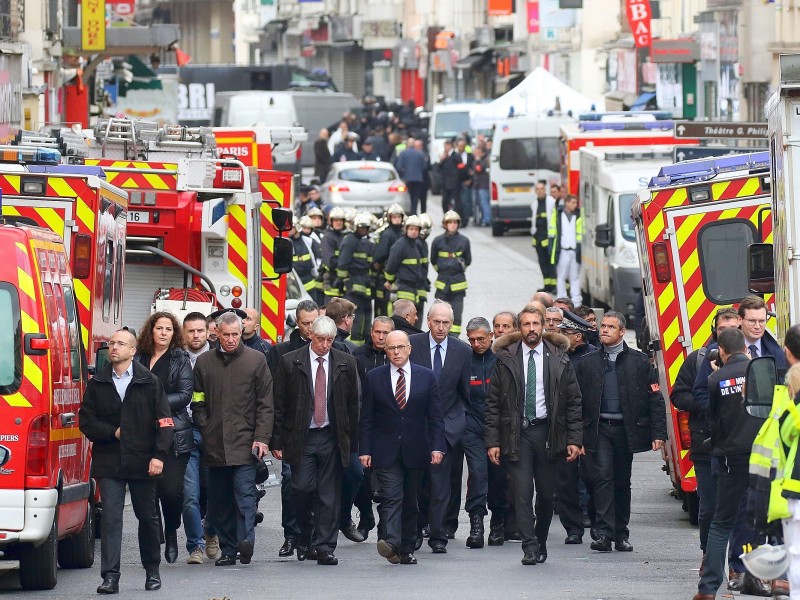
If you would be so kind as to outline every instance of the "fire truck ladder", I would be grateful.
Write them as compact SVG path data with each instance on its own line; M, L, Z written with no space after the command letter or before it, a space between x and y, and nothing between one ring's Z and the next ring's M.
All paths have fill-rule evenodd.
M101 154L105 159L108 146L122 146L125 160L154 160L153 153L163 154L158 159L174 160L178 158L216 158L216 140L211 129L202 127L189 127L177 125L167 125L160 127L154 122L114 117L99 121L95 129L95 137L102 142Z

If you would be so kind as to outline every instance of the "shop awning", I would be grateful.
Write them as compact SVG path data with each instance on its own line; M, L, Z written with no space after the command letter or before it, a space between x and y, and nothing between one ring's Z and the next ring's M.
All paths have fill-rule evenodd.
M637 98L635 102L631 105L629 110L633 111L638 110L647 110L649 105L651 105L649 108L652 109L656 107L656 92L644 92Z
M465 70L477 69L482 67L488 63L491 59L493 50L485 47L472 50L469 55L459 60L455 63L455 68Z

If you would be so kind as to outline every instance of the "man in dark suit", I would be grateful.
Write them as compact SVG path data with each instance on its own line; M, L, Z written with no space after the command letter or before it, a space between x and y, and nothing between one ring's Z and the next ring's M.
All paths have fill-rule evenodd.
M393 564L417 564L413 554L417 538L418 496L427 464L437 465L442 462L446 445L440 395L433 371L409 362L411 347L407 334L395 330L387 335L386 348L391 364L376 368L367 373L362 408L359 438L361 463L366 468L372 467L376 475L383 500L380 508L386 528L386 539L377 541L378 553Z
M466 425L466 407L469 402L469 384L471 361L471 350L468 345L454 337L447 337L454 320L452 308L447 302L435 301L428 311L429 332L410 336L411 348L410 361L432 370L436 378L441 396L442 410L445 422L446 452L440 464L431 466L429 474L429 499L430 535L429 544L434 553L446 553L447 538L446 525L446 513L451 494L450 476L452 465L452 450L459 445Z
M316 318L311 327L311 340L309 345L283 355L275 379L275 423L271 445L275 457L288 463L292 472L292 493L296 506L301 535L297 551L298 560L316 559L319 565L337 565L339 560L335 557L340 511L342 473L352 453L357 452L358 442L359 384L356 359L345 352L332 348L337 331L332 319L324 316ZM315 536L315 547L310 548L312 530ZM312 525L312 513L316 521Z

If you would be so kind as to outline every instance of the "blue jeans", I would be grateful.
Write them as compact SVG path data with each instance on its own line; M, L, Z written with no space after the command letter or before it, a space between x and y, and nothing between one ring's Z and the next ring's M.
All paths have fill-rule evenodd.
M246 540L255 546L255 518L257 503L255 476L255 463L245 465L218 467L210 467L208 479L208 510L213 514L221 551L224 556L236 556L240 542Z
M202 465L200 448L201 444L201 432L194 428L193 433L195 444L195 448L191 453L185 470L183 492L183 505L182 514L187 541L186 547L189 554L197 548L205 551L205 541L202 517L200 508L201 474Z
M490 225L490 219L491 215L490 206L490 189L476 189L475 192L477 206L480 208L481 219L481 223L486 226ZM475 221L477 222L477 213Z
M710 525L713 519L716 502L716 488L717 484L716 471L716 467L712 469L712 459L708 456L693 457L695 469L699 505L698 518L701 550L705 553Z
M351 453L349 459L348 465L343 471L341 497L341 507L340 528L346 528L352 525L352 510L353 504L360 487L363 476L363 468L359 459L358 453Z

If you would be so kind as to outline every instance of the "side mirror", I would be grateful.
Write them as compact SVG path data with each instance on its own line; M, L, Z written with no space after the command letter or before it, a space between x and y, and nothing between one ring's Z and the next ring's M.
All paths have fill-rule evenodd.
M290 209L282 208L272 208L272 219L276 229L280 232L289 232L292 228L292 212Z
M277 274L285 274L291 272L293 268L293 245L291 240L287 238L274 238L273 261L273 271Z
M595 246L602 248L607 248L613 246L613 232L611 224L607 223L595 227Z
M760 243L756 243L749 246L749 288L750 292L758 294L768 294L775 292L775 285L774 281L775 275L773 247L772 244Z
M92 375L103 369L106 365L110 363L109 356L109 351L108 346L102 346L97 350Z
M774 358L770 356L764 356L750 360L746 370L744 388L743 392L745 409L751 416L763 419L769 416L773 401L774 389L777 382L777 371Z

